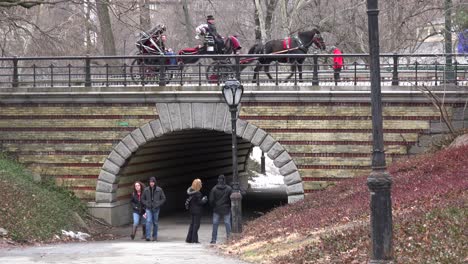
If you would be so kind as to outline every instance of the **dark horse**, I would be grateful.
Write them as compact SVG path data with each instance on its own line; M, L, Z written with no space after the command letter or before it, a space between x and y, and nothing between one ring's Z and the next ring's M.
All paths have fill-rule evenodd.
M306 54L309 48L313 43L318 49L325 50L326 46L317 28L309 31L300 32L294 37L283 39L272 40L265 43L264 45L260 44L256 44L250 48L248 54ZM255 81L260 68L263 67L265 72L270 79L273 79L269 72L270 63L273 61L277 61L283 63L293 63L291 66L291 74L285 79L290 79L296 70L296 63L299 70L299 79L302 80L302 65L306 57L294 58L276 58L272 57L270 58L260 57L254 71L254 75L253 80Z

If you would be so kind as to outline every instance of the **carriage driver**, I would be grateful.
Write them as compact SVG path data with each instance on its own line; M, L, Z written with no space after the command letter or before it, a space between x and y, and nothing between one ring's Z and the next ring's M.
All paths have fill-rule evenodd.
M215 24L214 18L212 15L208 15L207 18L207 22L208 23L199 25L196 29L196 34L195 38L198 40L200 35L204 36L207 34L213 36L215 42L217 47L218 53L222 53L222 51L224 47L224 42L222 36L218 34Z

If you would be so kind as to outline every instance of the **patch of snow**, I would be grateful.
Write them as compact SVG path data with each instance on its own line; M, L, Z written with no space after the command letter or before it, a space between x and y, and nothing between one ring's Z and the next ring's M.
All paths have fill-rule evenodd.
M62 234L62 235L67 236L74 239L77 239L81 241L87 241L86 239L92 236L86 233L80 232L76 232L76 233L72 231L61 230Z
M268 189L282 187L284 186L283 176L279 173L279 169L274 165L272 160L265 155L265 167L266 173L265 175L255 171L255 177L251 180L248 181L252 189ZM251 153L250 157L260 163L261 161L261 149L258 147L254 147Z

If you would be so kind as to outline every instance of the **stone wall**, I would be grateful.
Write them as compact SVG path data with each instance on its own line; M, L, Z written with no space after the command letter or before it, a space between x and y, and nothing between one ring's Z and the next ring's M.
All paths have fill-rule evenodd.
M83 95L86 99L78 100L82 95L69 96L61 95L48 100L44 97L40 100L27 96L15 95L15 100L0 100L0 150L11 153L35 173L45 177L51 177L60 185L66 186L75 192L78 197L88 201L95 200L96 183L105 161L112 149L131 132L149 122L160 118L155 104L159 100L158 94L140 96L114 95L100 95L97 100L89 95ZM254 94L246 95L240 114L240 120L263 130L286 150L286 154L291 156L294 162L290 164L281 164L283 171L297 169L298 174L288 178L291 193L300 187L307 193L324 188L342 179L368 174L370 170L371 153L372 147L370 106L369 99L360 95L355 97L350 93L343 100L332 95L321 95L319 101L309 94L302 95L298 92L295 98L276 96L263 100ZM390 98L384 101L384 137L388 164L395 159L409 154L412 146L417 146L421 136L435 132L440 124L439 111L423 98L402 100ZM163 101L191 101L222 102L219 94L214 92L187 96L183 100L174 95L174 99L161 97ZM118 200L128 198L132 182L136 179L142 179L141 175L127 178L118 183ZM446 104L449 114L466 121L466 115L459 113L464 105L455 99ZM145 158L138 158L131 162L145 164ZM131 166L124 173L131 173ZM249 125L243 133L249 133Z

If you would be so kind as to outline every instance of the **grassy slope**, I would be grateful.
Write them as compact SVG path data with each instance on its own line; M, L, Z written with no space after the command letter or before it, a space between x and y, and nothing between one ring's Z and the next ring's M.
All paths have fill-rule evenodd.
M75 228L75 221L71 214L74 212L81 214L85 213L85 207L72 193L56 186L52 183L37 183L33 182L32 175L19 164L7 158L0 152L0 226L8 230L10 236L13 240L23 242L42 241L51 239L54 234L60 234L61 229Z
M334 188L308 195L305 200L292 205L277 208L264 216L247 224L243 236L223 248L226 252L238 255L247 260L257 263L366 263L370 249L369 226L369 193L366 183L367 177L361 177L337 184ZM468 240L466 234L467 226L468 178L468 145L454 149L444 150L434 154L421 156L408 160L404 160L391 165L389 171L393 179L392 193L394 232L394 250L397 263L461 263L467 259Z

